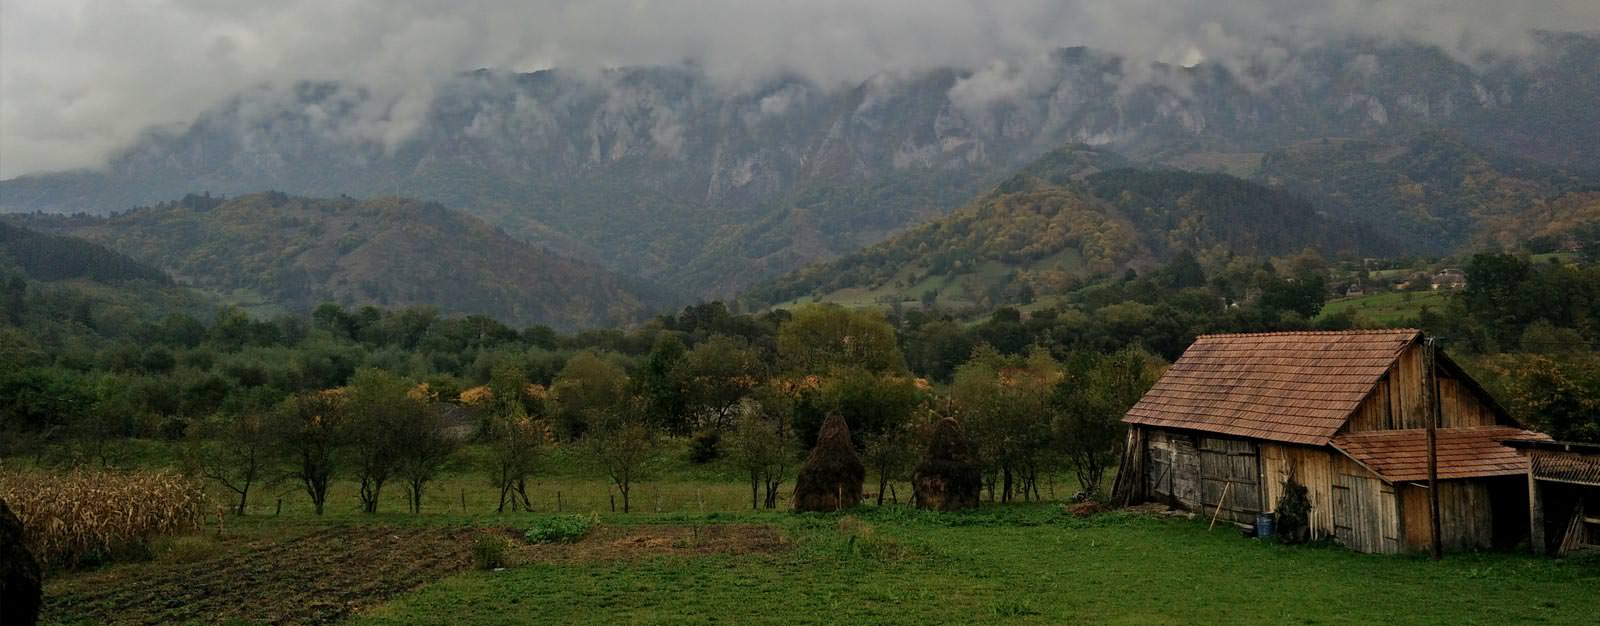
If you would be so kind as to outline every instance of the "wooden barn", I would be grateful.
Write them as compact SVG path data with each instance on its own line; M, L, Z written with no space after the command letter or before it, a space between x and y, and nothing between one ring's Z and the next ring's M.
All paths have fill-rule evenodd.
M1426 421L1432 406L1427 382L1436 381L1437 413L1436 450L1442 543L1446 549L1509 547L1529 540L1527 460L1503 441L1547 438L1522 428L1449 358L1438 352L1430 377L1423 335L1415 329L1394 330L1207 335L1199 338L1123 419L1130 426L1129 450L1118 486L1131 501L1155 501L1251 524L1258 513L1272 511L1290 477L1309 489L1313 538L1333 537L1356 551L1386 553L1428 549L1431 540Z

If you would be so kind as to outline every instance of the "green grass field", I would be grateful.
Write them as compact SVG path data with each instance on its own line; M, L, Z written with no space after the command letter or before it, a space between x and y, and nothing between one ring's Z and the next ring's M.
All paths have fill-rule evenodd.
M1336 546L1285 546L1242 537L1227 524L1208 531L1205 520L1121 512L1074 518L1057 503L986 504L977 511L933 514L891 504L826 515L750 510L748 486L736 472L713 465L692 465L676 447L661 458L635 494L635 513L610 513L612 487L568 451L549 451L533 495L536 513L494 513L494 492L473 469L476 451L468 448L433 487L421 515L407 514L400 485L388 487L380 514L360 514L351 482L338 482L325 516L314 516L305 496L286 484L262 490L245 518L227 517L225 527L160 542L151 559L57 574L47 590L65 616L47 624L142 623L172 615L171 623L264 624L280 611L303 609L346 625L675 624L1595 624L1600 606L1600 554L1557 560L1516 553L1453 554L1436 563L1419 556L1360 555ZM581 542L554 550L521 542L521 532L554 514L559 491L564 515L587 514L601 525ZM467 556L470 536L507 536L513 557L503 571L474 571ZM147 465L165 464L176 455L171 445L143 442L137 456ZM1076 491L1064 477L1044 490L1047 497ZM214 607L242 607L212 620L191 621ZM741 535L779 538L778 542L740 542Z
M1432 624L1594 624L1600 608L1600 562L1549 560L1502 554L1455 555L1438 564L1422 558L1360 555L1335 547L1288 547L1239 537L1231 528L1208 531L1203 521L1113 514L1078 520L1049 505L1021 505L968 514L925 514L894 507L860 512L870 532L870 548L857 531L842 530L837 516L766 514L715 517L709 523L740 521L777 525L791 537L794 548L783 553L645 557L529 564L499 572L472 572L454 576L354 617L356 625L661 624ZM693 523L693 517L631 519L636 523Z
M1352 310L1366 318L1385 325L1394 325L1416 319L1424 306L1439 308L1443 307L1453 292L1441 291L1426 291L1422 292L1387 292L1349 298L1341 298L1329 301L1324 307L1321 313L1324 317Z

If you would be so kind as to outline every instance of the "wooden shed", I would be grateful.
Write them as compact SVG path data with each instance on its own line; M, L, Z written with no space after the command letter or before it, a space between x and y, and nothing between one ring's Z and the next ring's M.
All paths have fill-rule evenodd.
M1130 426L1129 449L1119 482L1130 501L1156 501L1245 523L1273 509L1290 477L1308 488L1313 538L1331 537L1360 552L1389 553L1426 549L1432 543L1427 475L1428 380L1436 379L1439 417L1436 442L1442 542L1447 549L1513 547L1529 539L1527 461L1502 441L1547 438L1522 428L1452 361L1439 352L1433 378L1426 373L1423 335L1415 329L1206 335L1198 339L1123 419Z
M1527 477L1530 500L1531 546L1533 550L1560 556L1581 548L1600 548L1600 445L1539 440L1509 442L1528 458Z

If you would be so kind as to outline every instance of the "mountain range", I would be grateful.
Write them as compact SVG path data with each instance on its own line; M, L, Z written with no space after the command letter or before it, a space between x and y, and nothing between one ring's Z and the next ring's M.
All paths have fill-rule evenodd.
M723 297L809 265L840 258L964 206L998 201L991 191L1063 144L1088 144L1142 168L1225 172L1260 184L1244 193L1309 220L1303 242L1325 242L1364 223L1396 250L1434 253L1511 240L1533 230L1521 217L1526 206L1557 212L1587 211L1600 163L1600 128L1593 104L1600 101L1600 37L1551 33L1531 58L1461 60L1431 47L1369 40L1286 50L1285 56L1244 66L1205 62L1190 67L1138 63L1093 49L1064 48L1030 65L881 74L856 85L820 85L792 75L732 84L691 67L639 67L593 72L550 70L524 74L486 70L460 74L439 87L425 113L413 120L360 84L306 83L239 94L178 129L154 129L99 169L0 180L0 210L105 214L203 192L233 195L272 189L310 196L410 196L465 212L537 251L528 264L574 274L569 285L599 284L607 294L649 292L625 287L624 275L691 297ZM1088 182L1063 186L1034 175L1032 200L1133 229L1117 252L1098 258L1126 264L1160 256L1173 225L1141 223ZM374 290L312 277L256 281L290 303L315 297L442 304L444 294L407 290L397 278ZM589 323L623 318L651 298L589 296L580 290L567 310L492 305L511 319ZM125 251L144 248L163 258L157 265L196 282L186 270L229 271L175 259L167 238L117 242L124 216L75 232ZM1187 189L1236 188L1234 182L1193 179L1176 186ZM1207 232L1206 245L1238 243L1226 233ZM1165 196L1150 198L1151 206L1176 207ZM270 202L248 195L252 211Z

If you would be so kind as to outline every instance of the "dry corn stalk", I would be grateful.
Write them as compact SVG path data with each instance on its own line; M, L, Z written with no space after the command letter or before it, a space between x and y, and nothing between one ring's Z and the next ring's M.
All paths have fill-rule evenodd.
M197 529L211 505L200 482L171 472L116 472L79 470L70 472L18 471L0 472L0 498L8 503L22 522L29 550L41 561L56 567L69 566L91 559L104 558L120 550L145 544L151 537Z

